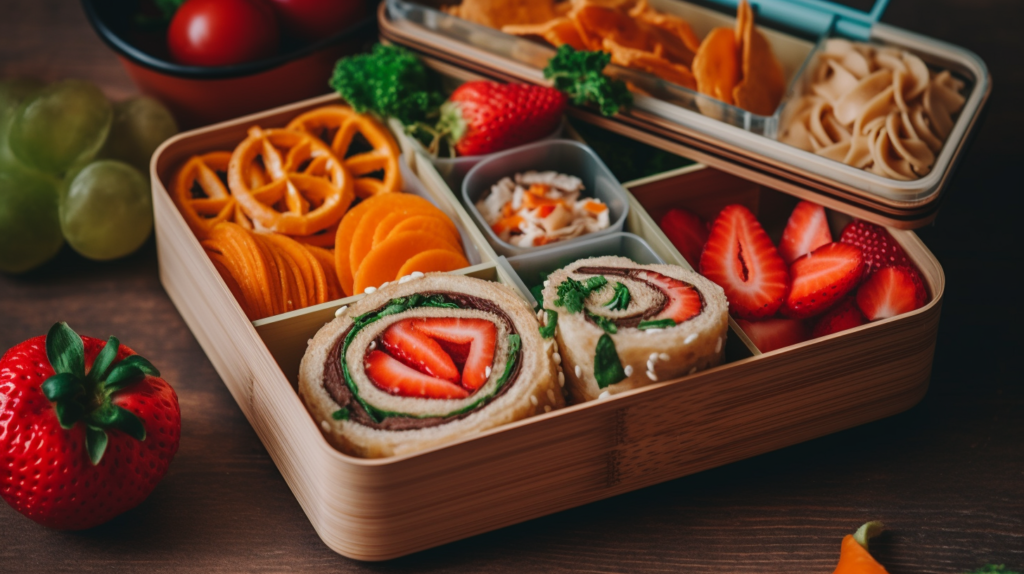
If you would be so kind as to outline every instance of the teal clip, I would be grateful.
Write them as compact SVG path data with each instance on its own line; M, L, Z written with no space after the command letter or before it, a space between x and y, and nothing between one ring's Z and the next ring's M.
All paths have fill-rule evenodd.
M876 0L870 12L865 12L825 0L749 0L756 12L759 19L801 31L815 36L830 35L837 35L856 40L866 41L870 39L872 26L880 19L890 0ZM738 0L710 0L714 3L734 8L739 4Z

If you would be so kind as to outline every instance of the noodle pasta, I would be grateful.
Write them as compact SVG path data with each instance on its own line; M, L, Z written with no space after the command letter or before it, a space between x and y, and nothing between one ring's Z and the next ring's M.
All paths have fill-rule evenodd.
M816 67L810 71L802 93L790 104L791 112L779 138L782 142L873 173L897 180L914 180L929 173L944 142L952 130L955 116L964 105L963 83L952 76L949 71L932 72L920 58L904 50L830 38L826 43Z

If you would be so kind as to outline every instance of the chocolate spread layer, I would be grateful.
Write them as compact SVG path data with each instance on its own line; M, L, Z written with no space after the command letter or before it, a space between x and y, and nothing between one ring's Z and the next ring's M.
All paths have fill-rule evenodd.
M647 285L660 295L659 301L641 313L617 318L608 317L618 328L635 328L642 322L650 319L661 313L669 302L669 297L661 287L641 277L645 273L658 273L644 269L593 266L591 267L579 267L573 272L590 275L608 275L625 277ZM679 281L694 289L701 301L701 312L703 312L705 305L703 294L691 284L676 278L671 279ZM590 316L586 316L587 320L596 325L595 321Z
M352 329L351 325L339 336L328 354L324 368L324 388L341 408L347 407L349 412L349 420L371 428L396 431L420 429L437 426L463 418L484 407L508 391L517 380L521 368L522 360L516 360L512 371L508 379L496 394L472 411L449 417L439 417L421 418L401 416L386 417L380 422L376 422L353 395L351 390L345 382L341 366L341 353L344 341ZM472 309L491 313L497 316L505 323L509 334L518 334L509 315L492 301L462 293L435 291L421 293L425 296L442 295L448 300L457 304L463 309ZM386 303L372 312L378 312L386 306Z

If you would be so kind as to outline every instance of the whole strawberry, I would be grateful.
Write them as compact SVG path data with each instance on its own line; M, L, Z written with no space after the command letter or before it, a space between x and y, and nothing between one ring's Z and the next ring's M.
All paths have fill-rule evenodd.
M438 125L439 130L447 136L460 156L482 155L506 149L537 140L553 132L558 126L568 102L567 95L553 88L520 84L504 84L486 81L474 81L463 84L456 89L441 108L441 119Z
M141 503L163 477L178 448L180 433L180 410L175 392L159 375L153 365L111 336L107 341L79 336L64 323L57 323L45 337L35 337L8 350L0 360L0 455L4 464L0 476L0 496L19 512L45 526L60 529L84 529L101 524Z

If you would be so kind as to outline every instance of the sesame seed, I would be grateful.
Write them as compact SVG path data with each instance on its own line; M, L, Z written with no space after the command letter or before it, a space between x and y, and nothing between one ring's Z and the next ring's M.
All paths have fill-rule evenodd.
M557 364L561 364L562 360L562 359L559 353L555 352L552 357L553 361Z
M365 294L371 294L377 290L377 288L375 287L369 286L371 287L367 287L364 291Z
M415 279L417 278L421 278L425 276L423 272L418 271L414 271L411 275L411 277Z
M655 369L655 361L648 360L646 364L648 372L649 371L654 371Z
M558 383L560 387L564 387L565 382L565 378L563 373L560 370L557 375L558 381Z
M530 401L532 405L536 406L538 405L538 401L536 397L537 396L531 395L530 397Z
M401 277L398 281L399 284L403 284L411 280L412 280L412 278L409 274L405 276Z
M345 312L348 308L347 304L346 306L341 307L335 311L335 317L339 317L345 313Z
M643 332L649 335L659 333L663 331L663 329L657 328L652 328L648 329L645 329Z
M722 337L719 337L716 344L715 352L717 353L721 351L722 345L723 342Z
M605 391L601 393L600 393L597 400L601 400L605 399L610 398L611 394L610 391Z
M582 372L581 368L578 364L574 369L575 374L578 379L582 376Z
M627 377L633 376L632 375L635 369L630 365L626 365L624 368L624 372Z
M660 353L658 356L661 361L667 361L671 358L670 357L667 353Z
M649 354L649 358L648 360L649 362L653 361L657 361L660 355L656 352Z
M648 378L652 381L657 381L658 379L657 374L652 371L647 371L646 374Z
M547 413L551 412L551 410L552 410L550 405L545 405L544 408L544 412Z
M485 378L489 378L491 374L492 370L491 366L487 366L485 370Z
M368 346L369 351L370 350L374 350L376 347L376 341L371 341Z
M691 343L695 340L696 340L698 336L696 333L692 333L685 338L683 343L687 345Z
M548 389L547 391L547 395L549 399L553 404L556 400L554 393L552 389Z
M320 425L321 427L324 431L328 431L330 430L330 426L328 422L326 420L322 420Z

